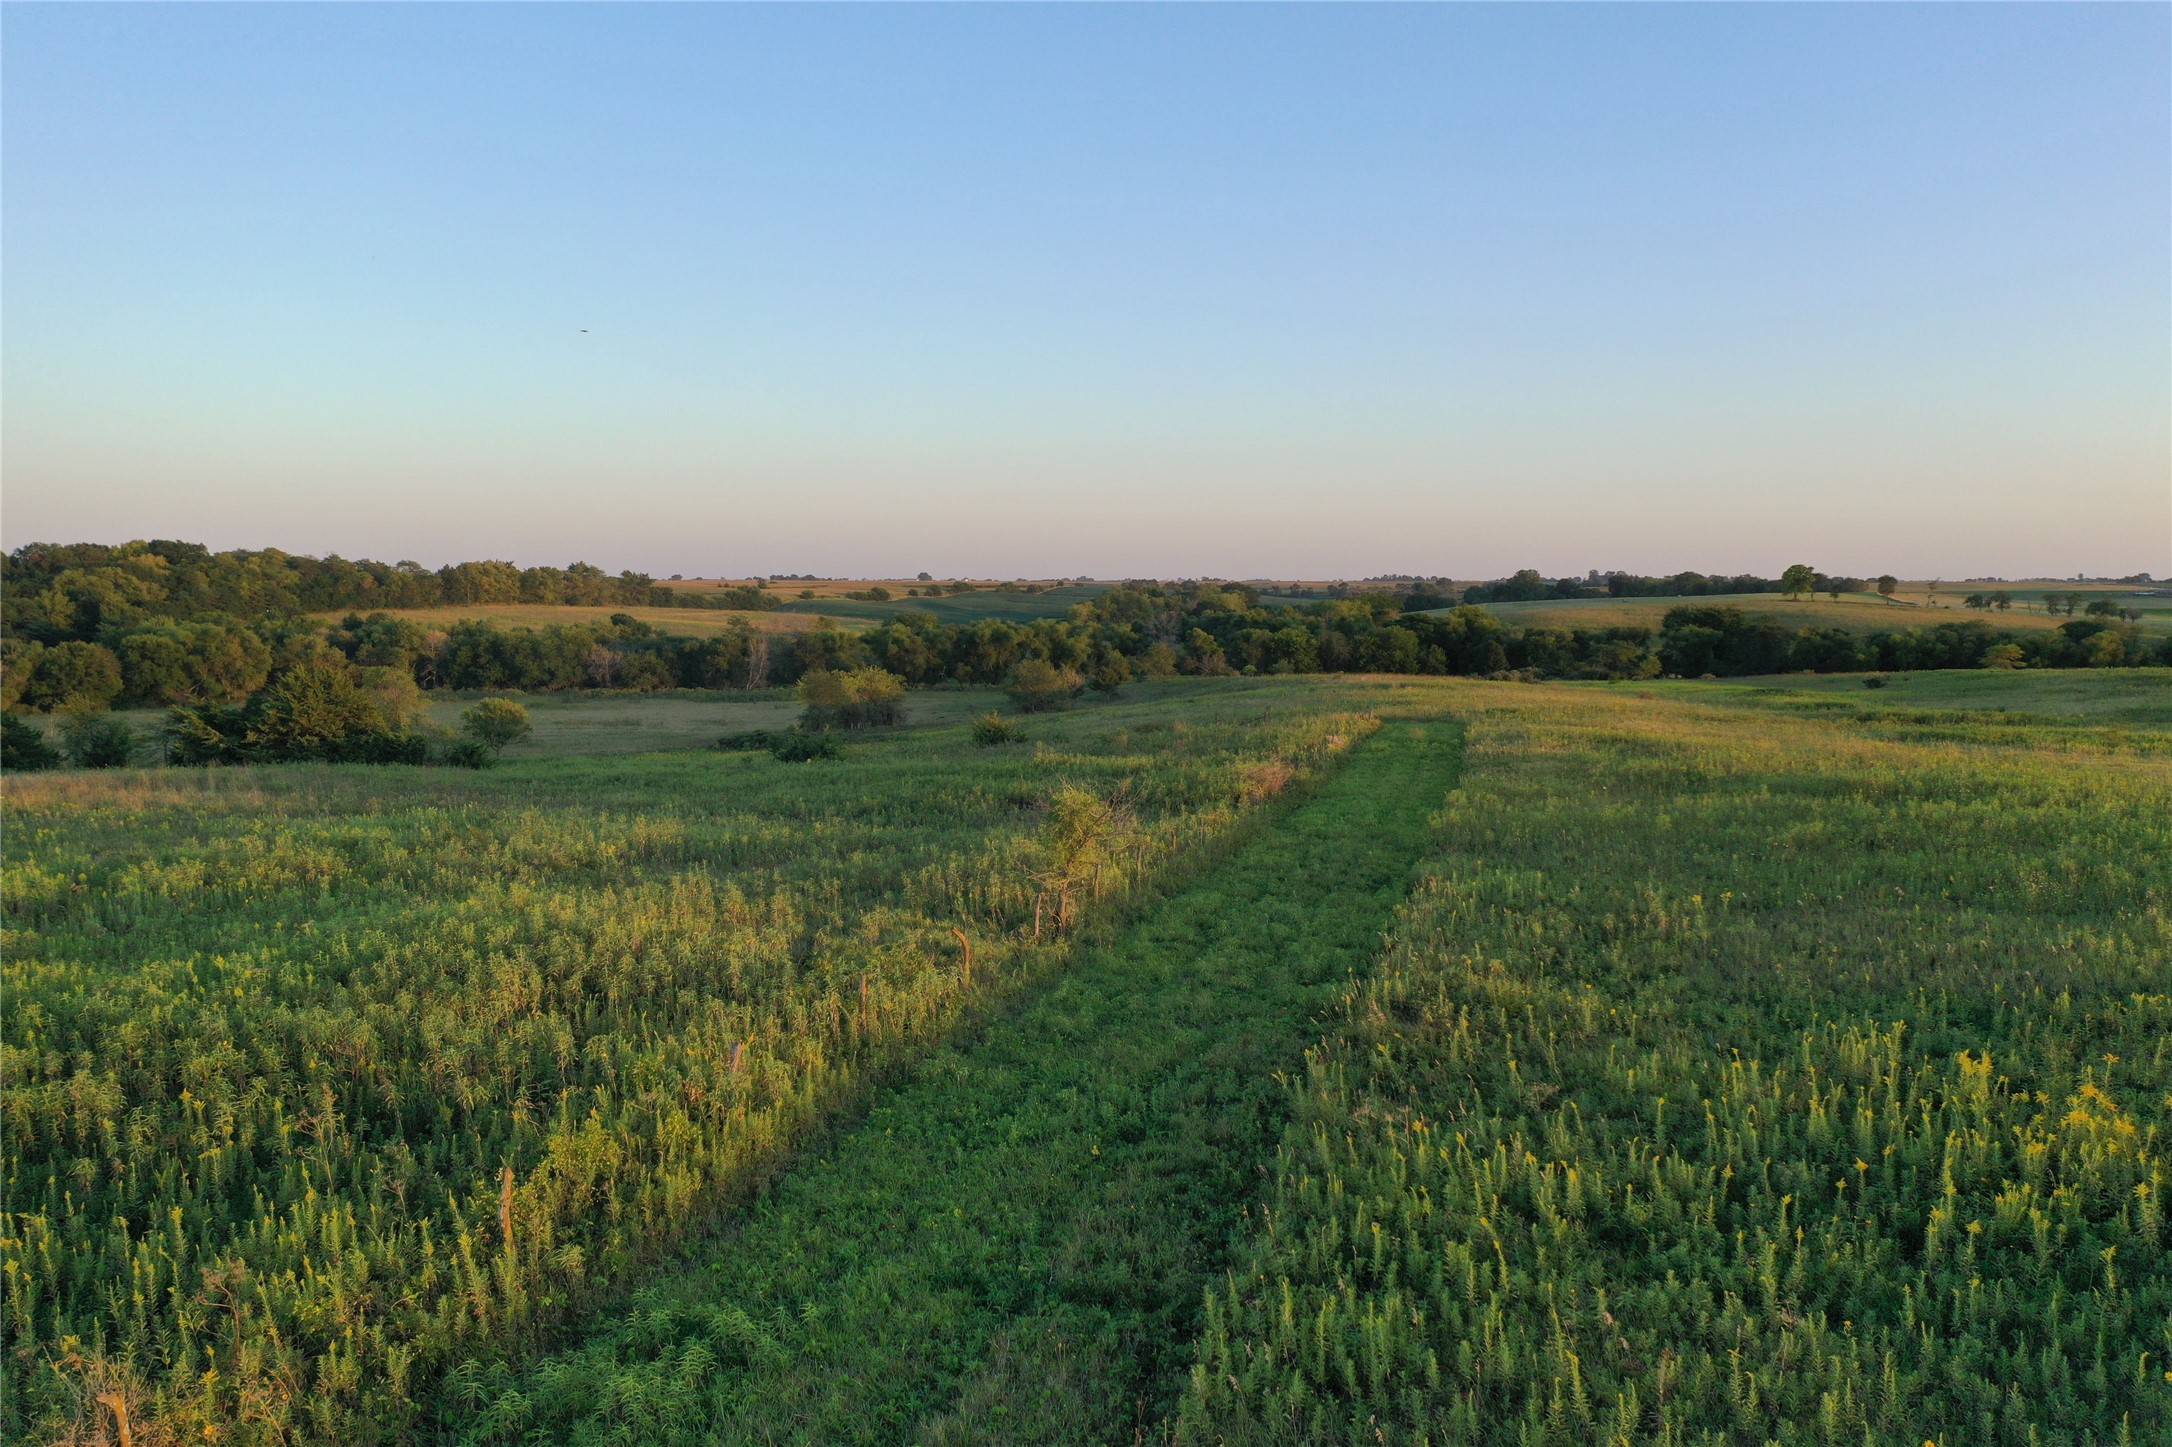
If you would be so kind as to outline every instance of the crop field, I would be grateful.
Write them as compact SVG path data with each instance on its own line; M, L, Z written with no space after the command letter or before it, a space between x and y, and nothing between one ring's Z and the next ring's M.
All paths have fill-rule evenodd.
M908 726L811 765L701 748L705 736L784 721L782 698L684 694L537 701L535 737L490 772L297 765L14 777L7 782L3 1437L44 1443L185 1442L1475 1443L2102 1447L2172 1441L2172 1260L2163 1207L2172 1080L2172 673L2106 670L1602 685L1319 676L1167 682L1026 723L1026 743L975 748L978 690L909 694Z

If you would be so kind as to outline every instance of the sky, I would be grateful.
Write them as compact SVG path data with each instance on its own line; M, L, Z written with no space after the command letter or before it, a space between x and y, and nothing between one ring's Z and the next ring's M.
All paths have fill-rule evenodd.
M1954 577L2172 573L2172 7L2161 5L1313 6L9 5L0 11L0 542L184 540L432 563L479 557L711 575L1295 577L1780 569Z

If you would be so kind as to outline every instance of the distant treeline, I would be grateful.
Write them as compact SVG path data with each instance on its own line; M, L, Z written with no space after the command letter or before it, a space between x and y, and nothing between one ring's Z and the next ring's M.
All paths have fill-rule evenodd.
M1686 597L1804 591L1834 595L1870 591L1870 580L1828 575L1811 569L1803 587L1788 578L1770 579L1748 574L1710 575L1689 571L1667 576L1650 576L1592 570L1581 578L1544 579L1535 569L1523 569L1509 577L1465 588L1459 601L1475 604L1599 598Z
M464 562L429 570L417 563L304 557L275 550L214 552L199 544L158 540L113 546L31 544L0 558L0 633L42 643L98 640L111 629L157 620L188 621L211 618L251 621L340 610L406 609L481 604L678 607L763 611L778 606L778 599L754 586L696 593L658 584L647 574L623 571L614 576L586 563L523 568L501 561Z
M1127 583L1071 607L1068 618L950 624L910 611L856 635L823 618L796 636L756 631L741 622L710 638L668 636L629 615L531 628L462 620L445 628L360 609L329 626L303 616L332 591L305 587L309 561L280 554L214 554L169 543L105 550L107 563L86 563L90 549L27 549L10 559L6 638L0 642L0 706L47 711L94 710L116 704L241 707L297 666L350 670L371 688L506 690L764 688L791 685L808 671L879 667L913 685L1003 683L1029 660L1110 689L1139 676L1356 672L1602 679L1840 671L2172 664L2172 639L2152 639L2116 613L2073 619L2053 629L2008 632L1976 619L1862 634L1837 627L1796 627L1730 606L1688 604L1666 612L1660 627L1518 627L1479 606L1412 612L1415 596L1374 590L1313 602L1267 606L1245 585ZM504 585L544 572L589 596L635 583L587 570L514 570L503 564L467 564L430 574L440 592L491 576ZM377 565L340 563L348 582ZM1703 579L1706 586L1739 589L1744 579Z

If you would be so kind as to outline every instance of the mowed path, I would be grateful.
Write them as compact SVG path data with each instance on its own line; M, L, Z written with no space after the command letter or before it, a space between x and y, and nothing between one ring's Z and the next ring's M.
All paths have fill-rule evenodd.
M596 1329L586 1344L510 1378L456 1380L446 1417L467 1440L656 1443L1112 1443L1152 1437L1186 1370L1204 1287L1222 1271L1245 1205L1258 1197L1289 1107L1278 1073L1299 1069L1323 1007L1376 954L1458 766L1460 733L1450 725L1389 722L1314 789L1197 878L1079 959L1015 1013L926 1060L877 1098L867 1116L794 1168L732 1231Z

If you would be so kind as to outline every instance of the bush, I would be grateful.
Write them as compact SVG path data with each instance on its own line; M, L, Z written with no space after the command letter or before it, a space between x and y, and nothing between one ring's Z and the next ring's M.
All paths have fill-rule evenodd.
M770 750L778 737L769 730L755 729L722 736L717 740L717 747L725 751L738 752L757 752Z
M449 765L477 769L493 767L498 761L498 750L477 737L459 737L447 744L441 757L443 762Z
M62 761L62 755L52 747L39 727L13 713L0 714L0 769L8 772L45 770L57 767Z
M1013 722L1002 717L999 712L992 710L974 720L971 732L972 741L978 746L987 747L1021 741L1022 733Z
M810 731L795 729L777 736L769 746L771 754L780 761L791 763L837 758L843 754L843 748L839 740L828 731Z
M489 749L494 755L502 753L505 748L530 736L532 731L527 711L521 704L505 698L485 698L462 712L460 728L465 736Z
M78 767L96 769L122 767L130 763L135 753L136 739L133 729L124 721L109 714L84 714L69 717L62 725L63 749L69 761Z
M1061 708L1083 691L1084 681L1077 672L1067 669L1059 669L1044 659L1026 659L1016 666L1005 686L1007 694L1022 712L1031 713L1046 712Z
M1881 689L1887 686L1889 680L1882 675L1871 675L1863 678L1863 686L1870 689Z

